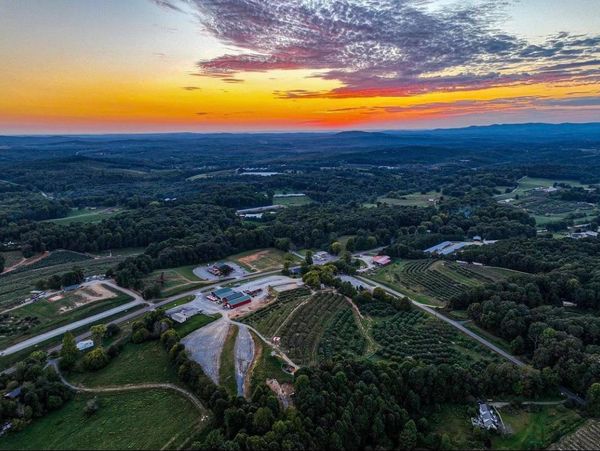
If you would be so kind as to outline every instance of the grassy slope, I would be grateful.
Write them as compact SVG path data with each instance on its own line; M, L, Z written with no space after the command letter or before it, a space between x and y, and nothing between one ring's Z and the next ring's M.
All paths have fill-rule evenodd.
M199 314L192 317L185 322L181 324L175 324L174 327L181 338L185 337L187 335L195 330L200 328L214 321L219 318L219 315L210 316L202 314Z
M251 386L251 393L259 385L269 379L277 379L280 383L293 381L293 376L287 373L282 370L283 361L278 358L278 357L271 355L271 348L262 341L254 332L250 331L255 344L255 355L257 359L253 367L250 386Z
M110 362L108 366L96 372L73 373L68 376L69 381L89 387L95 387L117 385L132 384L148 382L159 383L166 382L177 383L177 374L169 363L167 354L158 341L149 341L141 344L128 343L117 357Z
M221 353L220 366L220 385L224 386L231 395L236 396L237 394L237 387L235 371L235 344L239 329L237 325L233 325L229 329L228 334Z
M77 395L75 399L59 410L52 412L44 418L34 420L32 424L22 431L2 438L2 449L159 449L169 442L173 437L178 436L173 445L181 445L190 433L200 422L199 414L190 401L175 393L164 390L151 390L98 395L100 410L89 418L82 413L86 403L93 395Z

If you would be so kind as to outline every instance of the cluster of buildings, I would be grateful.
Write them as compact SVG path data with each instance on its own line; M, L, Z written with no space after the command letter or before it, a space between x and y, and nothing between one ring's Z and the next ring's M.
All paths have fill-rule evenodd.
M467 246L492 244L498 241L496 240L485 240L478 236L474 236L472 241L445 241L437 245L431 247L422 251L425 253L441 255L449 255Z
M593 226L589 223L587 224L581 224L573 226L568 227L569 232L568 236L573 239L594 238L598 238L598 228Z
M210 301L221 303L226 307L232 309L248 304L252 301L252 296L247 293L245 293L228 288L219 288L211 292L207 297ZM257 289L251 293L258 294Z
M221 277L229 275L234 270L230 265L222 263L223 264L216 264L210 267L207 271L211 274L217 277Z

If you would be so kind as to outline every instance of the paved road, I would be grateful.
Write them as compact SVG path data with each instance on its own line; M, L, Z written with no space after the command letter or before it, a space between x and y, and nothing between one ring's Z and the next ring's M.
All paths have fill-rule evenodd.
M123 323L169 303L173 301L189 295L208 291L224 281L217 282L200 289L194 289L168 298L162 301L152 304L146 301L137 293L131 290L117 286L112 280L103 280L99 281L86 282L81 286L88 286L96 284L103 284L115 289L123 292L135 299L128 303L86 318L52 330L20 342L1 351L0 356L9 355L27 348L33 347L50 339L61 335L69 331L77 329L100 320L114 315L142 304L146 304L146 307L134 311L110 322L116 324ZM239 280L249 280L274 274L280 273L280 270L258 273L252 273ZM91 333L87 332L76 337L78 341L89 337ZM49 351L59 350L61 346L53 346Z
M61 335L67 332L87 325L119 313L132 308L141 304L147 303L135 292L117 287L112 281L98 281L94 283L91 282L81 285L86 286L97 284L103 284L117 290L122 291L134 298L134 300L116 307L88 317L84 319L63 326L22 341L1 351L0 355L4 356L12 354L36 345L50 339Z
M508 353L484 338L463 326L461 322L453 320L437 312L436 309L408 298L413 305L443 321L451 325L465 334L471 337L489 349L495 352L514 364L520 367L526 366L526 363L514 356ZM403 297L407 296L378 282L366 278L358 275L357 278L374 287L379 287L396 296ZM587 403L583 398L564 386L560 386L559 389L562 395L572 400L576 403L583 406Z

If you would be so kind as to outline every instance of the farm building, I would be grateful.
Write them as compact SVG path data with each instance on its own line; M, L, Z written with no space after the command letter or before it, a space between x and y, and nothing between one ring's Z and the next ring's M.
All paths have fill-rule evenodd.
M18 387L8 392L4 395L4 398L9 399L16 399L20 397L22 393L22 388L20 387Z
M252 301L252 297L246 294L234 290L230 288L219 288L219 289L212 291L208 299L210 300L222 302L226 307L231 308L235 308L248 303Z
M465 247L475 245L483 245L492 244L496 242L496 240L477 240L475 241L463 241L457 242L445 241L435 246L429 248L423 251L423 252L431 254L445 255L449 255ZM480 237L474 237L477 238L482 238Z
M288 282L281 284L277 285L269 286L269 291L270 291L275 294L279 294L288 291L296 289L302 286L303 286L303 282L299 281L297 282Z
M224 305L229 308L232 309L236 308L249 303L253 300L252 299L251 297L245 294L241 294L240 296L235 297L235 298L224 301Z
M88 349L94 346L94 344L93 340L90 339L86 340L78 341L76 345L78 350L81 351Z
M391 263L391 259L389 256L385 255L380 255L372 257L373 263L379 266L385 266Z
M198 309L193 307L186 306L188 307L184 307L168 312L168 315L170 318L178 323L183 323L190 318L202 312Z

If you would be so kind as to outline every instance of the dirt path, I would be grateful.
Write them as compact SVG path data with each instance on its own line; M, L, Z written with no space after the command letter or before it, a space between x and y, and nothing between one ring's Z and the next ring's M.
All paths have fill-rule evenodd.
M47 364L53 367L64 385L77 392L94 393L116 393L126 391L156 389L161 389L174 391L188 399L200 413L200 417L198 425L194 429L194 433L199 432L209 418L208 411L194 394L183 388L171 383L154 383L132 384L127 384L119 386L113 386L90 388L79 385L75 385L66 380L63 374L61 373L56 360L52 360ZM171 438L161 449L171 449L171 444L181 436L186 431L182 431Z
M3 274L13 271L22 266L27 266L37 262L46 257L50 254L47 250L41 254L28 258L23 258L18 262L5 269L2 273Z
M377 343L373 338L370 333L371 325L369 320L363 316L358 307L349 297L345 297L352 307L355 318L358 326L362 334L365 338L367 342L367 347L365 351L365 355L368 356L375 354L379 347Z

